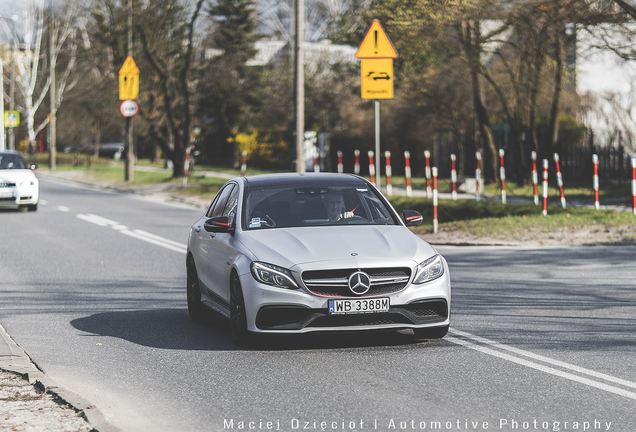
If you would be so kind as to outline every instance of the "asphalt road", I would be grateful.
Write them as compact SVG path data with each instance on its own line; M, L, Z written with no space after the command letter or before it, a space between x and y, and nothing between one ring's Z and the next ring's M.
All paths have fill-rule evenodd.
M41 205L36 213L0 211L0 323L51 379L95 404L113 424L125 431L181 431L274 430L347 431L351 430L538 431L605 431L632 432L636 430L636 371L635 367L636 278L635 247L593 247L532 249L476 247L437 247L449 262L453 287L453 319L451 333L442 341L414 341L410 335L396 333L275 339L259 349L239 349L233 346L226 323L214 321L197 326L188 319L185 298L185 247L189 227L203 211L41 178Z

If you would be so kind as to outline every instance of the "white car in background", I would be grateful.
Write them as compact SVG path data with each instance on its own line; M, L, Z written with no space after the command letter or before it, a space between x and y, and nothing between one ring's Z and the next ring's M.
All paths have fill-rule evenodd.
M19 152L10 150L2 150L0 153L0 207L22 208L26 208L30 211L37 211L39 196L39 182L32 170L38 167L35 165L27 166L27 165Z
M289 173L241 177L230 180L221 188L205 214L193 225L189 235L187 258L187 299L189 314L194 321L200 321L210 309L229 318L234 341L240 345L249 343L260 334L293 334L313 332L325 332L411 329L418 338L444 338L450 325L451 285L447 262L432 246L411 232L407 227L420 224L424 218L417 211L403 210L404 221L375 186L363 178L352 175L320 173L297 174Z

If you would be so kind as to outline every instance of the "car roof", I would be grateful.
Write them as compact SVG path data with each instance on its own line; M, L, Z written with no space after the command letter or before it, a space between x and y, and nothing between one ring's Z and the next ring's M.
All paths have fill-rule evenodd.
M277 186L291 185L298 186L319 184L322 186L337 186L368 184L366 180L358 176L351 174L325 173L277 173L275 174L265 174L242 177L246 187L254 187Z
M0 154L7 154L20 155L20 153L19 152L14 150L4 149L5 150L0 150Z

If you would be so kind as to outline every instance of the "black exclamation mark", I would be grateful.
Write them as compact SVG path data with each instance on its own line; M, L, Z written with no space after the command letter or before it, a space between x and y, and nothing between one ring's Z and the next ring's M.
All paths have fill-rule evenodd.
M374 31L375 41L375 54L379 53L378 52L378 31L376 30Z

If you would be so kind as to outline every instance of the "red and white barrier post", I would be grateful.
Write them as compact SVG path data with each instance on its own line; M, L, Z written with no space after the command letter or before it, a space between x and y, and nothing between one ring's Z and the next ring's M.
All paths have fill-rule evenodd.
M370 181L375 184L375 167L373 159L374 157L374 152L372 151L368 151L369 163L369 169Z
M537 205L539 204L538 189L538 175L537 171L536 162L537 155L535 151L531 151L532 167L532 178L533 188L534 200L534 204Z
M593 182L593 186L595 198L595 203L594 205L596 210L600 209L599 198L599 188L598 165L598 155L594 153L592 157L593 161L594 169Z
M435 234L438 233L438 200L437 179L438 171L437 167L432 167L433 186L432 193L434 210L433 219L433 231Z
M500 164L500 168L501 190L501 202L506 205L505 177L504 157L505 153L503 149L499 149Z
M412 196L411 174L410 159L410 154L409 150L404 152L405 162L405 166L406 188L406 193L408 197Z
M544 170L543 175L543 185L542 183L543 191L542 189L543 195L543 215L547 217L547 208L548 186L548 169L549 163L547 159L543 159L543 166Z
M560 191L561 201L563 209L564 208L566 208L566 201L564 196L563 185L562 175L560 171L559 159L559 155L556 153L554 153L554 159L556 166L556 171L557 183L559 187Z
M337 153L338 159L337 172L339 173L343 173L343 153L342 151L338 151Z
M242 153L242 159L241 172L241 176L245 176L246 172L246 159L247 153L248 152L244 151Z
M355 158L354 169L354 174L359 175L360 173L360 152L359 150L355 150L354 153Z
M425 157L425 174L427 181L427 198L432 198L431 179L430 154L430 153L427 149L424 153Z
M391 153L390 151L385 151L386 165L387 188L387 195L392 195L392 187L391 180L392 174L391 165L390 161Z
M184 165L184 166L183 188L186 188L189 168L189 163L190 155L192 147L188 146L186 149L186 151Z
M632 158L631 160L632 170L632 186L633 206L633 214L636 215L636 158Z
M481 154L480 152L476 152L476 159L475 180L476 180L475 187L475 197L476 201L480 201L481 185Z
M320 171L319 155L319 151L317 149L315 150L314 151L314 172L319 173Z
M452 194L452 198L453 200L457 200L457 192L456 185L457 181L456 162L456 156L455 154L451 154L452 167L451 172Z

